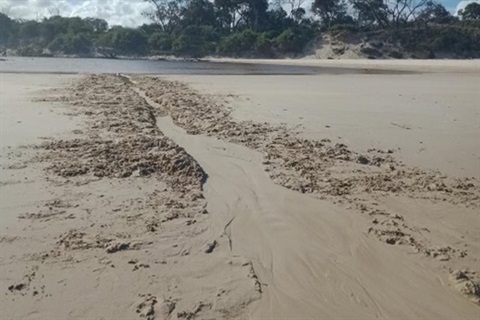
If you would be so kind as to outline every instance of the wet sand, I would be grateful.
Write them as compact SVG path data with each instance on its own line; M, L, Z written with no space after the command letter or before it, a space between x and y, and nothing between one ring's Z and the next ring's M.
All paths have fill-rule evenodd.
M420 60L408 59L402 59L398 60L394 59L374 60L350 59L343 59L339 60L331 59L318 59L310 57L302 59L279 59L275 60L265 59L234 59L228 58L212 59L212 61L226 62L248 64L254 63L276 65L289 65L307 67L327 67L351 69L374 70L382 70L387 71L391 70L408 71L418 73L432 72L437 73L478 73L480 70L480 59L463 60L441 59L435 59L431 60L425 59Z
M44 76L39 86L38 75L2 75L2 130L1 223L1 305L5 317L26 319L69 318L186 319L399 318L478 319L479 197L478 166L478 93L474 91L478 75L439 74L416 77L404 75L334 76L174 76L160 78L139 76ZM441 126L448 126L451 135L442 135ZM371 88L381 88L379 96L373 97ZM417 144L420 139L426 148L420 152ZM34 126L37 118L42 117L42 126ZM454 96L463 87L462 96Z

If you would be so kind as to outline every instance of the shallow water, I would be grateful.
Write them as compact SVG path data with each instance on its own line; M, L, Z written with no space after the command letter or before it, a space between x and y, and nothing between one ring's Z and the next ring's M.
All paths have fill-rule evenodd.
M324 74L343 74L398 73L398 71L382 70L375 70L360 68L319 67L309 66L280 65L266 64L244 63L196 61L172 61L150 60L131 60L111 59L77 58L7 57L0 61L0 72L7 73L64 73L68 74L87 73L120 73L143 74L194 74L247 75L301 75Z

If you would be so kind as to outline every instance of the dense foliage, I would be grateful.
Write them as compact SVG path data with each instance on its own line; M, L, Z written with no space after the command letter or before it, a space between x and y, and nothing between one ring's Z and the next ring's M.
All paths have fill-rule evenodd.
M197 57L216 55L243 57L278 57L302 55L313 46L320 33L342 30L352 33L380 32L401 43L406 49L414 51L431 52L454 50L466 55L477 56L480 51L480 4L471 3L454 18L441 4L426 0L314 0L310 8L305 8L306 0L144 0L151 4L151 11L144 13L152 20L152 24L146 24L135 29L118 26L109 27L103 19L53 16L39 21L15 20L0 12L0 50L12 49L16 54L28 56L50 55L103 56L112 58L118 56L170 55Z

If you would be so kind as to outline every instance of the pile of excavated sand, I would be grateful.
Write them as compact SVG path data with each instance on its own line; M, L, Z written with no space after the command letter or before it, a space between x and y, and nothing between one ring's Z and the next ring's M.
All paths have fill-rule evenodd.
M57 174L64 177L71 177L79 175L92 175L96 177L128 177L134 174L138 176L158 175L164 179L170 180L173 187L179 189L185 188L200 189L206 177L202 169L191 156L162 134L156 126L152 108L141 98L136 95L120 78L111 76L91 76L79 83L73 90L74 94L67 99L67 103L73 105L78 113L90 117L88 134L89 138L46 142L39 147L48 151L43 154L42 160L52 162L48 169Z

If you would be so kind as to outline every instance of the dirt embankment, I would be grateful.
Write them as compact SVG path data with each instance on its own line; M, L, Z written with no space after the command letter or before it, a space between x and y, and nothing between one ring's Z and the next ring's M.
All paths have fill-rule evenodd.
M394 42L381 36L373 37L368 37L364 35L352 34L346 32L337 35L333 34L332 35L328 34L322 35L317 42L315 53L310 57L318 59L393 59L408 58L412 55L406 51L399 42Z

